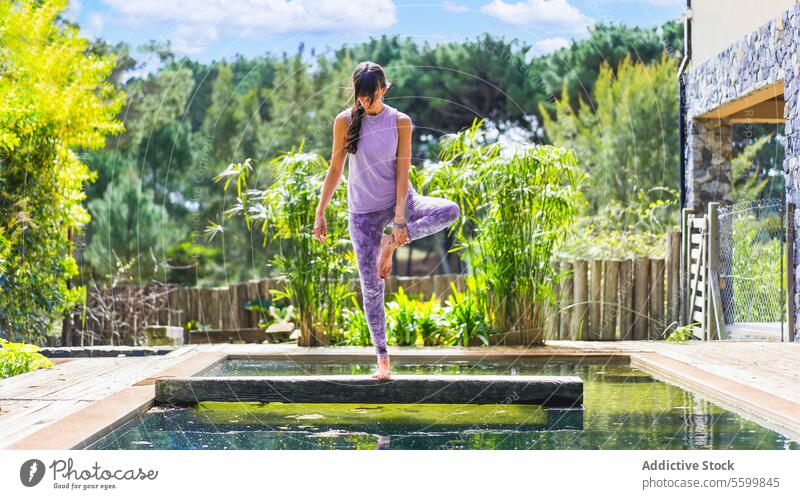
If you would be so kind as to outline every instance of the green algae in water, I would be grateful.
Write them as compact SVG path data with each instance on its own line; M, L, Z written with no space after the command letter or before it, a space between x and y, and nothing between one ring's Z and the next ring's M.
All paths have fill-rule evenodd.
M203 403L187 408L155 407L139 420L127 424L91 445L90 449L799 449L798 443L716 406L679 388L660 382L624 363L525 360L512 363L483 363L453 362L431 364L394 362L393 369L395 373L506 374L579 375L584 381L584 411L555 410L523 405L357 404ZM227 361L206 375L365 374L372 372L374 365L367 363L264 361Z

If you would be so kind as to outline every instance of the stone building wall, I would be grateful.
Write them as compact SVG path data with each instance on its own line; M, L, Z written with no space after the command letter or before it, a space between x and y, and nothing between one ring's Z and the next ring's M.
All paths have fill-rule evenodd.
M724 204L732 202L732 191L730 173L731 147L730 142L731 126L721 120L699 119L695 118L722 105L739 99L767 86L783 81L784 85L786 139L784 169L787 200L800 207L800 115L798 108L800 97L800 2L789 10L738 41L714 57L692 68L685 73L687 122L687 206L701 212L709 201L718 201ZM800 241L796 240L794 246L795 275L800 276ZM800 287L796 281L794 291L795 311L800 310ZM800 234L800 209L797 209L794 220L795 234ZM795 341L800 340L800 334L796 334Z

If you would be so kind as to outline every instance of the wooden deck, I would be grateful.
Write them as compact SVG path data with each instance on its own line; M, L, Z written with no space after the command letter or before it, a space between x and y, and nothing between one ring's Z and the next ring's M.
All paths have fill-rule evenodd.
M305 348L282 344L218 344L186 346L166 355L110 358L77 358L60 362L52 368L22 375L0 381L0 448L59 449L76 447L97 436L97 431L113 422L136 416L151 405L154 395L154 378L168 376L191 376L226 357L263 358L317 358L374 359L372 348ZM630 358L632 364L660 378L701 394L722 406L741 412L762 424L782 432L795 439L800 439L800 344L767 342L693 342L688 345L646 341L600 342L553 341L539 348L499 347L457 348L389 348L393 359L439 360L458 359L462 360L568 357L615 357Z

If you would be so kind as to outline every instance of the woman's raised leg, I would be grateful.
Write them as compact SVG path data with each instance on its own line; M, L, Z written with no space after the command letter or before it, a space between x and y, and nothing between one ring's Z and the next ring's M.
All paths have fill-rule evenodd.
M460 210L458 204L448 199L421 195L411 192L407 205L407 227L409 240L416 240L438 232L454 223L460 215Z

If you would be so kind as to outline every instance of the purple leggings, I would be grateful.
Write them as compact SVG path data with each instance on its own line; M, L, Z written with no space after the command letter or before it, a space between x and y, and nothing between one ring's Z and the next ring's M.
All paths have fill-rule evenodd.
M385 281L380 278L377 265L380 254L380 240L387 225L394 220L395 206L381 210L365 213L349 213L349 232L356 256L361 287L364 311L375 349L378 356L387 356L386 325L384 302ZM409 190L406 207L406 219L409 240L416 240L437 232L452 224L459 217L460 211L458 205L454 202L444 198L425 196Z

